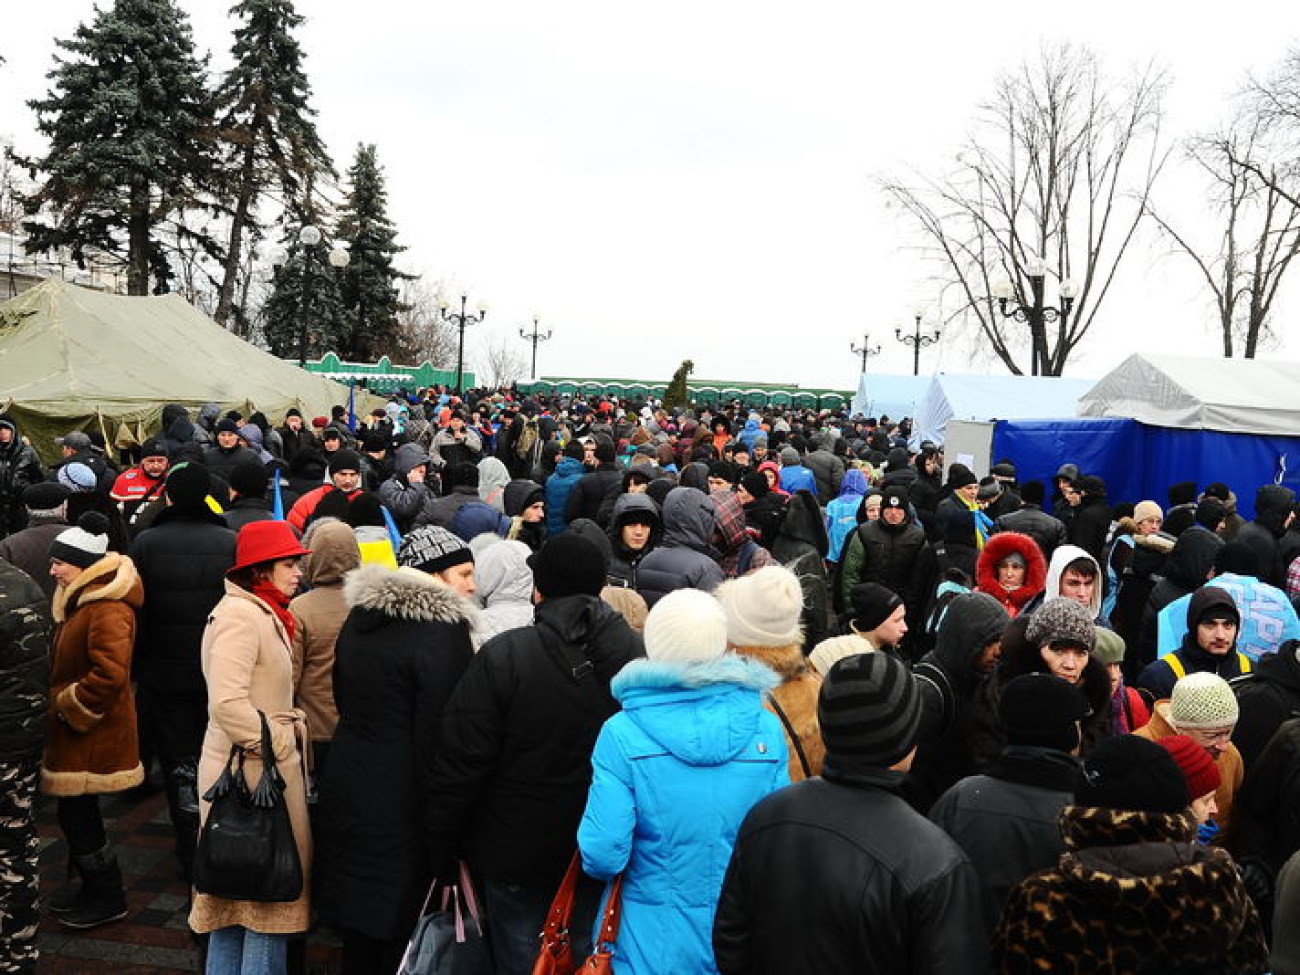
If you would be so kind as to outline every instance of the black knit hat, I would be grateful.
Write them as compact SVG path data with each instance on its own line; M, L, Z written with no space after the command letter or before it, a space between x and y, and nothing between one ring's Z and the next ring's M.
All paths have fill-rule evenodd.
M920 697L910 671L889 654L877 652L849 656L836 662L825 677L818 699L818 719L826 750L825 769L829 773L868 768L888 768L906 757L913 748L920 720Z
M1079 688L1056 676L1044 672L1020 675L1006 684L998 703L999 716L1009 744L1053 748L1068 752L1079 745L1079 737L1076 723L1083 720L1092 713L1086 697Z
M172 506L182 511L206 510L206 498L211 490L211 476L203 465L188 463L183 463L172 467L165 480L165 492Z
M457 486L470 487L478 487L480 480L480 474L475 464L468 462L457 462L448 466L444 474L446 485L448 491Z
M1214 556L1213 565L1216 574L1230 573L1239 575L1258 576L1260 567L1258 555L1253 548L1243 542L1231 541L1221 547Z
M894 484L884 488L882 492L882 514L885 509L893 507L907 509L910 501L907 489L900 485Z
M852 624L859 633L867 633L875 629L888 619L903 602L897 593L878 583L868 582L855 585L849 590L849 598L852 609Z
M960 463L953 463L948 470L947 485L954 490L978 483L978 479L968 466Z
M239 425L233 419L226 417L221 420L215 425L215 433L239 433Z
M605 562L600 551L591 540L572 534L564 534L547 540L540 549L530 555L527 561L533 572L534 584L538 592L547 599L576 595L598 596L606 581Z
M71 496L72 492L68 487L55 481L43 481L28 486L22 491L21 499L25 507L32 511L49 511L57 508Z
M228 479L229 486L243 498L263 498L267 489L268 477L267 470L261 462L250 460L236 465L230 472Z
M350 448L341 448L333 453L330 457L328 465L328 471L330 475L345 471L361 472L361 462L359 454Z
M1129 733L1100 742L1082 764L1081 777L1075 792L1076 805L1114 809L1172 813L1183 812L1190 803L1187 783L1179 767L1168 751L1151 741Z
M401 545L396 555L399 566L410 567L431 574L441 572L463 563L474 561L472 552L465 542L453 533L442 527L429 525L417 528L408 533Z
M749 471L740 478L740 485L752 496L756 499L760 498L768 494L770 490L766 477L758 471Z

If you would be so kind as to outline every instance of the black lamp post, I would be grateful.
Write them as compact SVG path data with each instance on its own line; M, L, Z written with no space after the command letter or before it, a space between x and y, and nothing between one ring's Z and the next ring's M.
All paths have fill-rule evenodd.
M869 332L864 335L862 346L860 347L851 342L850 347L853 354L860 356L862 361L861 370L865 374L867 367L867 361L870 356L881 354L881 347L878 343L873 350L870 346L869 339Z
M442 319L456 326L458 330L458 344L455 392L458 396L462 394L464 333L467 325L481 323L487 314L487 304L481 300L473 313L466 311L467 295L462 294L460 298L460 312L451 312L445 298L438 307Z
M996 281L991 293L998 301L999 310L1003 316L1029 325L1031 336L1031 375L1045 374L1047 367L1047 350L1046 327L1069 315L1077 293L1075 286L1069 279L1063 279L1059 287L1060 307L1046 305L1045 293L1046 263L1040 258L1032 255L1025 263L1025 273L1030 282L1031 298L1027 303L1017 295L1016 287L1008 280Z
M310 315L310 303L315 283L314 259L316 246L320 244L323 238L320 229L311 224L303 224L297 236L303 252L303 274L296 311L299 332L298 339L300 368L305 368L307 358ZM347 266L350 260L349 251L337 244L329 251L328 260L332 267L341 268ZM278 247L269 255L272 266L281 267L288 262L288 252Z
M914 331L912 335L903 335L900 328L896 328L896 339L906 345L912 346L913 350L914 368L913 372L914 376L919 375L919 354L921 348L937 343L940 337L940 329L935 329L932 335L921 333L921 326L922 314L917 310L914 314Z
M543 334L540 329L539 316L534 315L533 320L532 332L528 332L520 327L519 333L521 338L532 343L532 354L530 375L533 380L537 379L536 361L538 344L551 338L554 331L549 327Z

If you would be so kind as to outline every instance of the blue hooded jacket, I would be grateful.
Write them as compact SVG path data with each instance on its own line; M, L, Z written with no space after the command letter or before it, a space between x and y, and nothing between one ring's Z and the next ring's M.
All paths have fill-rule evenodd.
M829 545L827 561L838 562L843 545L847 537L858 526L857 513L868 487L865 475L859 468L850 468L845 472L838 497L829 502L826 508L826 517Z
M560 459L553 473L548 477L544 486L545 502L545 519L548 536L552 538L564 533L567 526L565 519L565 509L568 498L578 482L587 470L582 462L574 458L565 456Z
M764 709L762 694L780 682L776 674L761 663L729 653L709 663L688 664L638 659L624 667L611 683L611 691L624 709L604 723L593 753L593 779L578 838L585 873L606 881L623 871L621 926L613 956L617 975L656 975L667 972L716 973L711 938L716 906L738 828L753 804L788 783L785 737L778 720Z

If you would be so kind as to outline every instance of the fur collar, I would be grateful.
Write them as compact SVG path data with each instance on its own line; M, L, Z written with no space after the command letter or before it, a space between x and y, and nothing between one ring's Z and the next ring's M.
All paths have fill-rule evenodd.
M753 659L774 671L781 677L783 682L799 678L808 671L807 660L798 644L792 644L781 647L735 646L731 648L736 654Z
M142 602L139 593L134 592L140 585L139 576L131 560L126 556L110 552L82 572L69 586L56 589L52 603L53 618L56 623L62 623L77 609L91 602L110 600L123 600L137 609Z
M365 564L345 575L343 586L344 601L348 607L372 610L393 618L413 621L453 623L465 622L474 625L478 612L469 601L428 574L409 567L392 570L380 564Z
M678 688L696 688L717 684L733 684L763 692L780 685L780 678L768 667L754 660L729 652L716 659L701 663L687 663L638 659L629 663L621 669L611 683L611 691L617 699L631 689Z

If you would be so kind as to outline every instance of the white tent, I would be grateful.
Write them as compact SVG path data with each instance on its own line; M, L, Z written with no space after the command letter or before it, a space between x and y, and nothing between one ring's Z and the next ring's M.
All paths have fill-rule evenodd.
M1094 384L1092 380L1057 377L1032 377L1008 375L962 375L942 374L934 377L919 407L913 429L912 442L915 446L925 439L944 444L949 421L992 421L1008 419L1055 419L1076 417L1079 398Z
M931 376L896 375L863 373L851 404L851 412L856 415L876 417L887 415L896 421L906 417L916 417L918 408L931 382Z
M1079 416L1131 418L1150 426L1267 435L1295 436L1300 430L1300 363L1292 362L1134 354L1096 383L1079 401Z

